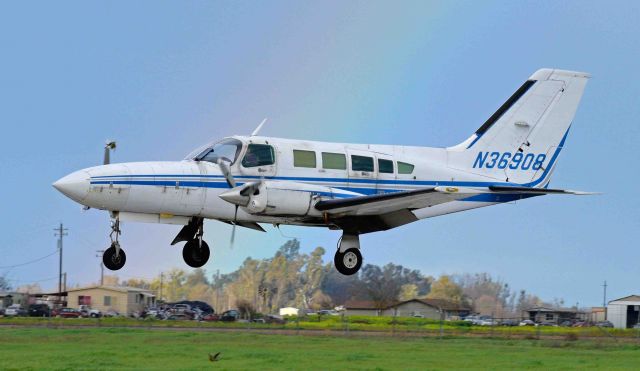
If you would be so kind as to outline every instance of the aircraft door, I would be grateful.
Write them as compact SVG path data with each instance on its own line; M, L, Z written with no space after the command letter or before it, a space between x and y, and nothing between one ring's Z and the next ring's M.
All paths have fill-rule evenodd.
M376 194L376 160L373 152L354 150L347 150L348 158L348 163L349 187L352 191L365 194Z

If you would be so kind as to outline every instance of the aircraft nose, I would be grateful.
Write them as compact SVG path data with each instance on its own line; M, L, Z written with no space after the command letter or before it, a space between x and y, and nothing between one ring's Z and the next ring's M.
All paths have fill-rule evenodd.
M71 199L79 203L81 203L86 197L90 188L90 176L88 172L84 170L79 170L64 177L53 183L53 187Z

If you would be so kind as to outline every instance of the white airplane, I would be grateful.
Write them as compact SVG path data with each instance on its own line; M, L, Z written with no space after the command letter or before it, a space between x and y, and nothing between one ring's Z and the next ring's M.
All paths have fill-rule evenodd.
M345 275L355 274L362 265L359 235L393 228L426 218L548 194L589 194L585 192L547 188L589 76L585 73L551 69L539 69L470 137L460 144L446 148L318 142L256 136L264 121L251 136L232 136L197 149L181 161L110 164L79 170L55 182L53 186L68 197L86 207L110 211L111 220L111 246L104 252L103 261L107 269L118 270L124 266L127 257L118 242L121 221L133 221L184 225L171 244L184 241L183 258L190 267L201 267L209 260L210 250L203 238L203 219L213 219L234 225L231 240L238 226L264 231L260 223L323 227L343 231L334 260L336 270Z

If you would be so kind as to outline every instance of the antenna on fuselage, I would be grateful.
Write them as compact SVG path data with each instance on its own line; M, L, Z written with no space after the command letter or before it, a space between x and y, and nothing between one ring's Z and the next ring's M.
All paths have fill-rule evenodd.
M116 149L116 143L117 142L108 140L105 145L104 149L104 153L103 164L104 165L110 164L110 151Z
M264 118L262 121L251 134L250 136L256 136L268 119L269 118Z

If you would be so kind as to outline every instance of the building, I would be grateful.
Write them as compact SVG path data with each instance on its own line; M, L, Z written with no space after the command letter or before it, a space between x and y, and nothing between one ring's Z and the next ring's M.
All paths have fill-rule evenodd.
M626 297L620 298L615 300L609 301L607 308L607 319L613 324L615 328L631 328L640 322L640 295L631 295Z
M606 307L592 307L588 318L588 322L595 323L607 320L606 319Z
M417 317L435 319L441 319L456 320L471 314L471 308L467 306L440 299L412 299L399 302L380 308L371 301L352 301L348 302L344 305L347 315L393 316L402 317Z
M279 308L279 315L282 316L297 316L299 313L299 309L297 308L289 307Z
M4 309L8 307L13 304L19 304L21 307L26 309L30 303L30 296L28 293L12 292L0 292L0 309Z
M537 323L548 323L561 324L566 321L574 322L575 321L583 321L587 320L588 314L575 308L557 308L543 307L535 307L525 310L523 314L523 318L532 320Z
M146 308L155 305L155 295L149 290L131 287L103 286L92 286L82 288L68 289L67 306L77 308L81 305L87 305L104 313L113 310L123 315L130 315L136 312L140 312Z

